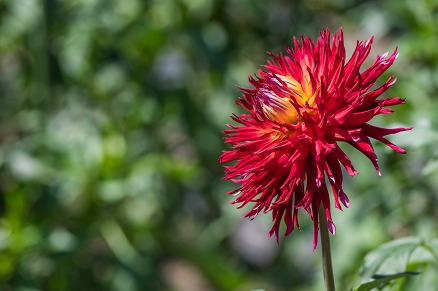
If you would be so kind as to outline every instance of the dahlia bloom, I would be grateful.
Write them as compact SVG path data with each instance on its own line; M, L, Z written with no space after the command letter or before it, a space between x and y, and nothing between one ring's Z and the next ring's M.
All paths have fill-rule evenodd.
M286 49L287 54L270 55L272 59L258 71L259 77L248 77L253 87L249 89L241 88L242 96L236 103L248 112L230 117L240 125L227 125L230 129L224 130L225 142L233 145L231 150L223 152L219 160L220 164L235 161L234 165L225 166L225 178L240 184L239 188L228 193L238 197L231 203L238 203L240 208L249 203L253 207L244 217L254 218L262 211L272 213L273 225L268 237L275 235L278 241L279 230L282 219L286 225L285 236L289 235L299 225L297 213L303 207L313 221L314 229L313 247L316 248L319 229L318 213L321 203L325 211L329 231L335 235L336 229L331 216L330 203L331 198L336 208L342 210L341 205L349 207L349 200L342 187L343 176L341 164L350 176L357 174L349 158L337 143L346 142L365 155L372 163L380 176L377 157L369 138L372 138L383 143L399 153L406 154L405 150L391 143L385 136L408 130L412 128L381 128L368 123L375 115L392 113L390 106L405 103L400 97L376 99L396 82L393 76L377 89L373 87L378 77L390 67L398 56L397 49L390 55L386 53L377 57L370 67L360 73L360 68L369 54L373 38L364 42L359 40L350 59L346 60L342 29L331 37L329 30L324 29L315 43L306 36L301 37L301 43L294 37L294 47ZM331 186L331 195L327 186Z

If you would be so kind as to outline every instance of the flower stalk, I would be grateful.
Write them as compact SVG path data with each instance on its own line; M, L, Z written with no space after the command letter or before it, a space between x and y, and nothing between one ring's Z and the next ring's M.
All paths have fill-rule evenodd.
M332 263L331 256L330 238L329 236L326 218L323 205L319 209L320 234L321 238L322 258L323 271L325 284L327 291L335 291L335 284L334 280Z

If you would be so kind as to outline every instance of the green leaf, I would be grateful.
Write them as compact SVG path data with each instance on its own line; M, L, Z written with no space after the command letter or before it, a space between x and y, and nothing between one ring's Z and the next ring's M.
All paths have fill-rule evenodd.
M361 271L363 279L371 278L376 274L399 274L406 271L409 261L411 255L414 250L421 245L422 241L418 238L409 237L407 238L398 239L385 244L374 250L366 255L364 264Z
M369 282L365 283L359 286L355 291L367 291L377 287L383 287L389 283L393 280L401 278L405 278L420 274L417 272L402 272L404 273L400 273L389 275L375 275L372 277L376 280Z

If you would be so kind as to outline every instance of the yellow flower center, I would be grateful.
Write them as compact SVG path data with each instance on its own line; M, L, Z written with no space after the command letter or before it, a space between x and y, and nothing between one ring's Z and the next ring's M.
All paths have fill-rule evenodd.
M312 88L309 74L306 71L301 82L287 75L279 75L280 79L287 84L288 91L283 98L273 93L270 95L273 105L263 105L263 111L270 120L285 123L297 124L299 117L297 110L293 105L294 102L312 114L314 110L312 108L315 104L315 99L320 89L314 90Z

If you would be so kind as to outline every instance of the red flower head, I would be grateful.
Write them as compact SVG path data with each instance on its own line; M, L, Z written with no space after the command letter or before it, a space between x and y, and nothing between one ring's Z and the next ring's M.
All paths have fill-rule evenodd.
M276 235L277 241L281 219L286 223L285 236L291 233L296 225L299 229L297 213L300 208L306 209L314 224L314 238L313 247L316 248L319 228L318 213L321 203L325 210L329 231L334 235L336 229L331 217L330 206L330 195L327 187L330 183L335 208L341 209L341 203L348 208L349 200L342 188L342 165L351 176L357 174L350 160L338 145L339 141L348 143L368 157L380 175L377 157L369 138L380 141L399 153L407 152L389 141L384 136L408 130L412 128L381 128L367 123L376 115L393 113L388 107L405 103L401 98L376 99L396 82L392 76L380 87L371 89L378 77L392 65L398 55L396 49L388 58L387 53L377 57L375 63L361 73L360 67L369 54L373 38L365 42L358 41L350 60L346 61L342 30L331 38L329 30L323 30L315 44L306 36L301 38L301 43L294 37L294 48L286 48L287 54L271 55L272 59L257 73L261 76L248 79L254 88L241 90L244 96L235 103L247 110L248 114L233 115L232 119L242 125L227 125L230 129L224 131L225 142L233 145L232 150L224 152L218 160L222 163L237 161L233 166L226 166L225 178L242 185L228 194L238 195L233 203L240 203L239 208L252 202L252 209L244 216L253 218L262 211L272 211L273 223L269 236Z

